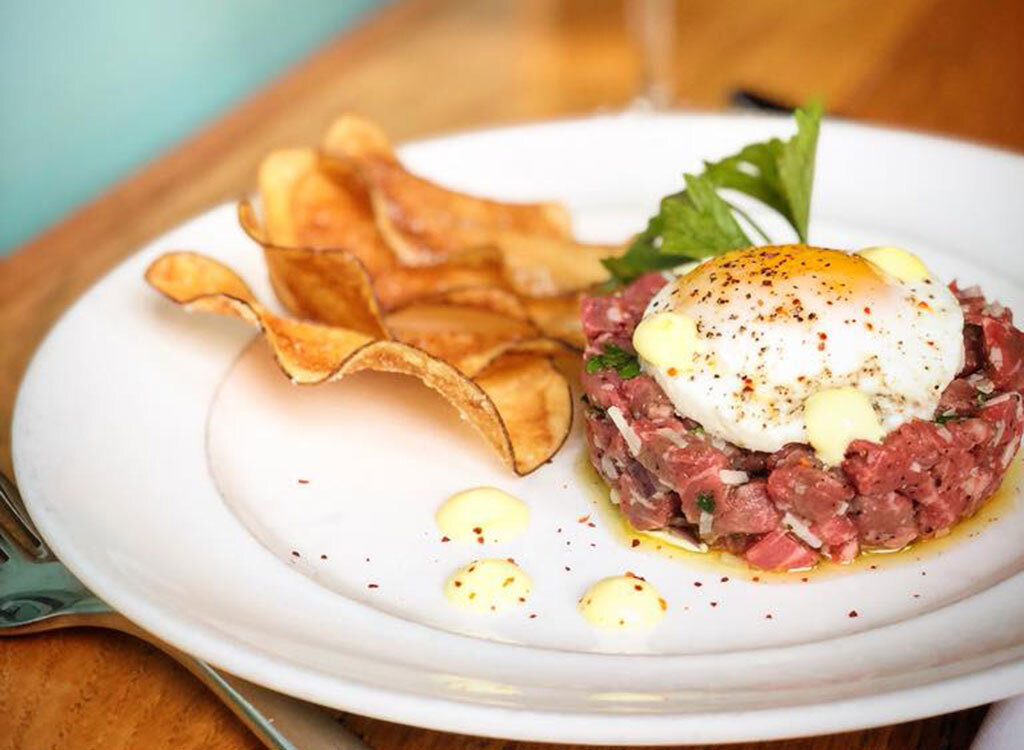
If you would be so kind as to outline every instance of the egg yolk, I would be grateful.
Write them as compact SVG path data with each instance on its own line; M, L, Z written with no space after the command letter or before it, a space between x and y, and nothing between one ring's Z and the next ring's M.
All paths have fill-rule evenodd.
M654 587L646 581L633 575L623 575L604 578L591 586L579 601L578 606L580 613L591 625L603 629L615 630L646 629L654 626L663 618L668 605Z
M456 493L444 502L435 515L435 519L442 534L452 540L499 543L519 536L526 530L529 520L529 510L525 503L505 491L491 487L479 487Z
M672 367L681 370L692 368L694 355L701 350L701 343L698 337L696 320L682 314L673 312L661 312L644 318L636 328L633 335L633 345L639 355L646 361L657 366Z
M871 247L858 251L857 254L889 275L904 282L917 282L930 278L930 273L925 265L917 256L901 248L885 246L881 247Z
M814 448L819 459L827 465L834 466L842 462L847 448L853 440L862 439L878 442L883 438L884 432L868 397L853 387L843 387L819 391L804 401L804 414L808 443Z
M474 561L464 566L451 575L444 586L444 593L451 603L474 612L484 614L505 611L525 603L532 590L532 582L529 576L513 562L503 559L484 559Z

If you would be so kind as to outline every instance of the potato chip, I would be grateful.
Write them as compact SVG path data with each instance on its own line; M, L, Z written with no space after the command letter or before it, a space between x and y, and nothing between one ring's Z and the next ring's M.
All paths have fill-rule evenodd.
M283 149L272 152L260 163L259 182L263 219L262 227L250 204L243 202L249 212L244 215L240 206L240 218L246 231L258 241L278 247L345 250L356 256L372 276L397 267L397 260L377 229L368 191L354 170L340 166L329 175L321 169L318 155L311 149Z
M185 308L236 317L261 328L280 368L292 381L301 384L314 384L337 380L364 369L410 374L441 394L469 421L517 474L526 475L548 460L566 439L572 420L572 401L568 383L548 359L528 354L505 354L492 358L474 381L453 366L409 344L378 339L355 330L283 318L272 313L256 301L248 287L230 268L200 254L181 252L162 255L147 269L146 280L156 289Z
M470 289L485 288L504 289L506 285L500 265L492 262L480 263L447 263L435 266L415 267L400 266L374 276L373 285L382 308L388 312L420 300Z
M239 221L248 234L262 245L271 283L277 297L288 312L297 317L316 321L330 325L350 328L377 338L390 338L369 274L359 259L353 254L343 250L322 250L279 247L266 243L265 234L249 201L241 201L238 207Z
M448 304L491 311L515 320L528 321L529 315L523 300L513 292L496 286L465 286L439 291L431 295L420 298L418 302L427 303Z
M474 376L500 356L510 353L556 354L564 351L564 344L541 336L535 326L524 320L517 320L487 309L434 303L418 303L388 315L387 324L397 339L414 345L433 355L450 363L468 375Z
M507 203L473 196L447 189L408 172L394 154L386 137L376 126L351 114L337 119L328 130L321 144L329 170L356 167L368 187L379 231L402 264L410 266L435 265L456 258L461 254L483 252L495 247L499 234L510 232L560 238L570 236L570 222L567 210L557 203Z
M522 300L530 319L543 335L560 341L575 349L581 350L586 346L580 319L580 294L573 294L555 297L526 298Z
M496 240L501 256L506 279L513 291L526 296L538 297L557 296L584 290L607 280L609 274L600 261L610 256L617 256L625 251L625 246L582 244L571 239L514 233L502 233Z
M288 286L278 275L285 261L275 261L274 256L288 251L295 260L300 254L319 255L316 261L336 280L334 286L336 293L361 288L367 282L375 293L378 308L384 311L392 310L425 298L469 288L502 288L506 286L500 264L494 257L467 258L465 262L415 268L399 266L392 256L388 262L369 251L350 254L361 262L361 268L345 256L343 231L331 235L327 230L316 236L319 247L282 246L270 241L270 237L308 237L313 236L292 213L286 219L278 218L278 226L289 227L285 233L279 230L276 235L270 231L268 216L262 223L254 206L247 200L242 200L237 207L241 226L252 239L264 247L268 269L275 291ZM342 319L316 317L308 307L292 306L291 299L285 298L281 300L293 314L337 325L349 325ZM365 276L366 280L345 280L348 274ZM267 207L268 195L275 196L271 191L263 193L263 204ZM363 262L366 257L375 263L375 270ZM343 209L333 213L343 217ZM363 243L364 250L370 247L370 243Z

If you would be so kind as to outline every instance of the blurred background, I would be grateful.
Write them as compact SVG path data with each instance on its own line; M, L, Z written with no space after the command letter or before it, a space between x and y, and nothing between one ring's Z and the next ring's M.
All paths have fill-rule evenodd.
M1024 148L1024 3L1014 0L447 0L179 0L172 3L99 0L83 4L58 0L0 0L0 254L13 250L181 142L187 142L229 112L236 113L203 143L205 192L172 212L177 219L250 183L259 150L284 141L312 140L332 114L350 108L372 116L399 139L453 128L621 108L645 93L654 104L700 108L727 106L738 87L792 102L823 94L832 112L955 134L1019 149ZM238 119L239 104L253 96L247 118ZM302 107L294 107L289 97L303 97Z
M69 2L62 0L0 0L0 160L1 252L19 244L251 92L359 18L382 0L177 0L165 3L128 0Z

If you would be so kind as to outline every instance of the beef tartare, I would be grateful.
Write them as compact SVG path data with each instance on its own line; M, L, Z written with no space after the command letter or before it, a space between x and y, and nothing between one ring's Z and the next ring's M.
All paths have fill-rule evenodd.
M846 563L867 549L900 549L918 539L939 536L976 511L998 488L1019 446L1024 425L1024 334L1013 326L1011 311L985 299L978 288L945 287L926 272L889 264L889 256L841 254L842 277L835 275L833 252L798 246L729 253L680 276L650 272L614 294L584 298L581 311L585 336L584 413L591 460L630 525L639 531L664 530L691 544L728 550L759 569L782 570L812 567L823 558ZM810 397L825 392L861 398L871 412L845 423L837 406L835 432L844 439L835 458L813 438L824 429L810 424ZM690 342L673 362L643 351L637 332L643 322L658 316L675 315L659 323L675 346L687 335ZM942 343L942 330L957 332L955 346ZM825 411L824 432L830 432L831 400ZM854 356L863 346L888 349ZM772 345L793 347L793 352L769 350ZM787 332L775 342L764 332ZM849 280L858 273L866 274L862 283Z

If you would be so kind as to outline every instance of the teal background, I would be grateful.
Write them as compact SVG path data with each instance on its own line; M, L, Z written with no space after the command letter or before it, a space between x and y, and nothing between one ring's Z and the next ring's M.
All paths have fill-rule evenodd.
M0 0L0 255L17 246L255 90L354 21L382 0L37 0Z

